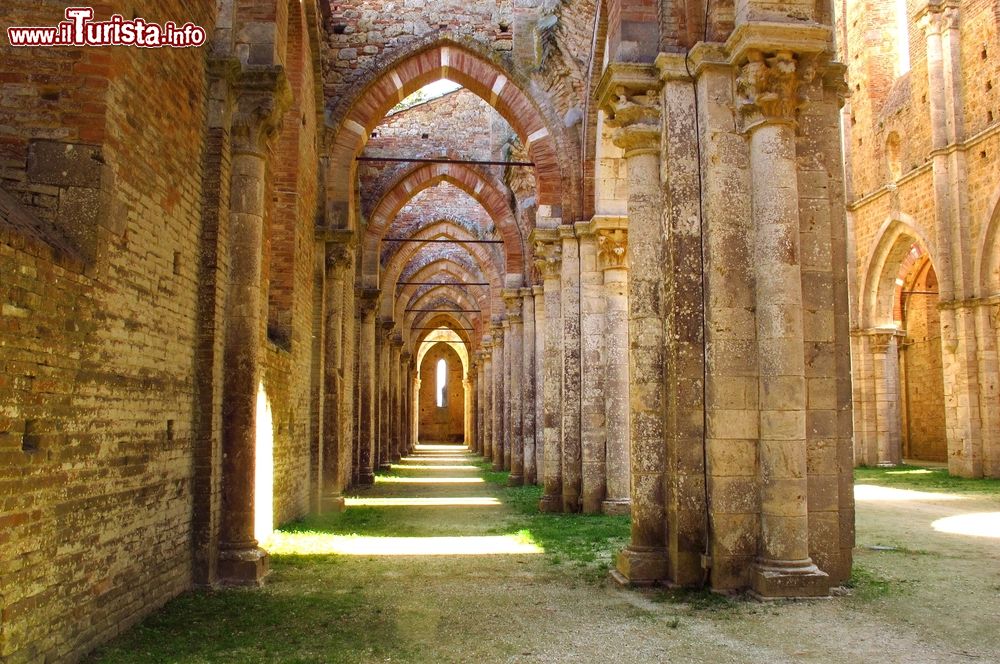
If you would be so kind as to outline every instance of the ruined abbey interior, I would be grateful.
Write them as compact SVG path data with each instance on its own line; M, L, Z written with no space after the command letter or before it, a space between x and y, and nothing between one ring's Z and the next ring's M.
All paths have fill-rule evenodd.
M914 460L944 463L956 478L1000 478L1000 160L1000 2L993 0L225 0L208 2L130 0L94 5L96 21L113 15L204 27L208 39L201 47L1 46L0 59L0 661L76 661L191 588L263 585L273 565L265 542L274 529L312 514L336 514L422 447L449 443L485 459L514 486L541 485L539 512L628 515L631 534L605 572L624 586L702 588L765 599L826 597L850 579L855 543L854 468ZM65 19L62 4L4 0L2 26L54 26Z

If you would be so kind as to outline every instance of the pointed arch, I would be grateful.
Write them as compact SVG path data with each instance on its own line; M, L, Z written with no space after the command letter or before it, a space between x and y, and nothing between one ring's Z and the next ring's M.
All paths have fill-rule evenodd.
M976 289L978 297L988 297L1000 294L1000 185L994 192L987 209L990 215L983 226L978 245L978 250L975 260Z
M371 132L394 105L428 83L444 78L458 83L486 101L506 119L526 147L533 162L539 203L550 207L552 217L574 217L575 203L572 196L578 176L571 164L560 161L560 155L577 155L576 139L566 130L552 104L546 99L537 102L524 91L532 88L529 82L473 44L437 37L431 41L393 52L395 57L379 59L366 83L357 87L359 93L333 110L333 138L330 142L330 169L327 174L328 223L333 227L350 228L356 219L353 189L356 178L356 159Z
M401 209L420 192L441 182L447 182L457 187L481 205L496 225L503 239L506 258L506 273L521 275L524 270L524 236L510 207L509 190L491 176L476 168L460 164L429 164L415 167L405 172L386 192L374 208L365 233L363 243L363 273L365 281L375 288L379 281L378 269L379 245L385 232Z
M894 327L893 302L897 287L897 272L913 246L917 245L921 254L933 255L927 236L910 215L899 214L886 220L880 228L873 243L859 293L859 325L861 329Z

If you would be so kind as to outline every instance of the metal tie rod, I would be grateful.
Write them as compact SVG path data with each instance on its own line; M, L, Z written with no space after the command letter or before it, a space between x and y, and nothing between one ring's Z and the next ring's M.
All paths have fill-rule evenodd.
M382 242L417 243L443 243L466 244L503 244L504 240L464 240L442 239L425 239L407 238L387 237L382 239Z
M490 286L489 282L462 282L458 281L440 282L410 281L398 281L395 286L414 285L440 285L463 286Z
M406 308L404 312L431 312L454 313L476 313L481 312L481 309L463 309L459 308L449 309L440 309L418 308Z
M390 157L358 156L355 160L366 162L379 162L384 163L395 162L418 163L446 163L476 165L503 166L516 166L535 167L535 162L482 160L466 159L399 157L394 156Z

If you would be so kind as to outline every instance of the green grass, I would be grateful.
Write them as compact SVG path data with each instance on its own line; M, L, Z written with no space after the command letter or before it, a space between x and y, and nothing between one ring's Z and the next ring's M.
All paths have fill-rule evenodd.
M491 470L489 462L481 461L476 463L482 470L486 481L500 487L500 499L512 509L514 516L504 525L496 528L494 532L508 532L512 529L543 548L549 561L557 566L568 566L577 577L596 583L605 578L617 552L628 544L630 533L630 518L626 516L610 516L599 514L556 514L539 512L538 506L543 488L533 485L508 487L509 472Z
M930 468L913 465L901 465L893 468L867 467L859 467L855 469L854 475L856 483L864 483L896 488L918 490L1000 496L1000 479L967 479L948 475L947 470L942 468Z
M891 581L883 577L856 560L853 565L851 576L844 585L852 591L854 596L863 601L872 601L886 597L893 592L894 586Z

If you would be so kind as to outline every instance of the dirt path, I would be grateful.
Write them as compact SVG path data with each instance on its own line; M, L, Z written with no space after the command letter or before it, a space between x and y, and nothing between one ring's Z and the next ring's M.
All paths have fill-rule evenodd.
M335 530L286 530L267 545L275 554L275 572L264 590L216 595L170 608L131 644L126 637L104 661L225 662L676 662L826 662L1000 662L1000 539L940 532L932 525L955 515L1000 512L1000 500L889 490L858 490L859 587L851 596L819 601L764 604L747 601L711 601L700 595L683 604L659 591L625 591L607 582L586 582L568 565L558 564L513 530L517 515L500 500L505 491L483 479L473 457L460 447L423 446L369 490L352 497ZM212 624L181 647L176 640L201 628L200 615ZM417 545L422 555L402 555ZM875 544L894 549L874 552Z

